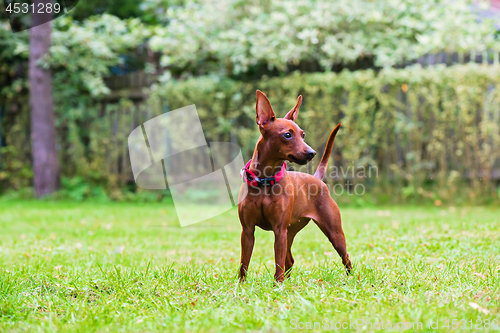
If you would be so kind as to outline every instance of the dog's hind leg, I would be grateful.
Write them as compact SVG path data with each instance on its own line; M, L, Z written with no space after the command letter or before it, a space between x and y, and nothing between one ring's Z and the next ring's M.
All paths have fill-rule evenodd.
M316 212L317 216L314 221L329 240L341 258L348 275L353 267L352 266L347 251L346 242L341 223L341 219L340 212L337 205L334 200L328 197L329 201L322 205L322 209Z
M285 277L288 277L291 269L294 263L294 260L291 252L291 248L293 243L294 238L298 232L304 228L309 222L311 218L301 218L298 222L290 225L287 229L287 250L285 264Z

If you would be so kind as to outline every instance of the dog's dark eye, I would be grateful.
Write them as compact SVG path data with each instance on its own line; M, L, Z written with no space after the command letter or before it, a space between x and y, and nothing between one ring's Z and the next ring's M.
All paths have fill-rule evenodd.
M293 135L289 132L285 132L287 133L283 134L283 137L287 139L290 139L292 136Z
M305 138L305 133L304 134L303 132L302 137Z

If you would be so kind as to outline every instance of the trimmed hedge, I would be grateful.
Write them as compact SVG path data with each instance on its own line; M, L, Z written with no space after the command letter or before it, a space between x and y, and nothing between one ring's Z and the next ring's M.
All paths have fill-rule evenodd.
M354 72L302 74L296 73L289 76L264 79L258 82L247 83L207 78L199 78L166 84L153 92L149 101L154 114L162 112L162 106L166 105L172 109L195 103L199 112L208 138L218 141L235 141L241 145L246 157L250 157L259 133L255 121L255 90L260 89L267 94L278 116L282 116L294 105L298 95L302 94L304 98L297 122L307 133L307 141L312 147L321 151L331 130L339 122L343 123L335 144L335 164L349 174L347 176L338 171L340 178L326 180L330 182L343 182L349 177L352 184L363 183L369 191L376 191L379 198L385 200L401 200L420 197L453 201L457 195L463 198L483 201L498 197L496 183L500 177L500 96L497 88L500 81L500 67L468 64L450 67L438 66L423 69L419 66L402 69L386 69L377 73L371 70ZM367 179L356 175L363 168L377 167L378 175Z

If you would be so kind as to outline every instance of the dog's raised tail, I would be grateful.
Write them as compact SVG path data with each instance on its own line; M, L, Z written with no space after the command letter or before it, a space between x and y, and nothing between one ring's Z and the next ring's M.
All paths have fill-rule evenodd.
M324 152L318 167L314 175L314 177L318 178L318 179L322 180L325 174L327 167L329 159L330 158L334 142L335 137L337 133L341 126L340 122L332 131L327 142Z

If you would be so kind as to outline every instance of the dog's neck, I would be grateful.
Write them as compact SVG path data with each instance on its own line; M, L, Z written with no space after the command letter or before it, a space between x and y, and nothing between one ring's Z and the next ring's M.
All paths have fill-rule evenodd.
M261 136L256 145L252 158L252 162L249 168L257 177L262 178L267 178L272 177L280 171L284 161L283 159L276 158L276 153L271 151L271 144L265 140Z

